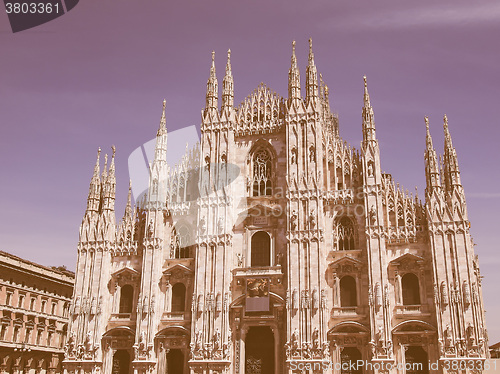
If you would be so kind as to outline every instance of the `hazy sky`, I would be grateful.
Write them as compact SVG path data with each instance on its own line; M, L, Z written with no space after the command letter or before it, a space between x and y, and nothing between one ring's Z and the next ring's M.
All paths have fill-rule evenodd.
M344 139L358 148L361 138L362 75L366 73L375 116L383 169L411 191L417 186L423 198L425 133L424 114L429 116L434 143L441 154L443 141L442 118L446 112L459 160L476 249L484 277L483 288L491 345L500 339L500 323L494 317L500 315L498 242L500 202L498 157L500 80L500 3L496 1L334 1L329 0L235 1L85 0L63 17L31 30L12 34L5 13L0 12L0 108L2 172L0 222L0 249L46 265L65 265L74 270L79 226L83 215L97 147L109 153L112 144L117 146L117 217L122 217L128 185L127 158L133 150L154 137L159 121L163 97L167 100L167 122L169 130L199 124L210 63L210 51L215 50L220 88L224 70L227 49L231 47L236 101L240 102L262 81L285 96L292 40L296 39L299 64L304 82L309 37L313 38L316 64L330 88L331 105L340 116L340 132Z

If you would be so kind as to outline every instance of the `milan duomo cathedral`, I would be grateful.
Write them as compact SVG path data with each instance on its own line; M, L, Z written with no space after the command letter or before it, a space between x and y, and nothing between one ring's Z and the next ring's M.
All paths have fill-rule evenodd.
M115 218L115 148L108 167L107 157L101 173L98 153L80 233L74 294L64 360L65 374L146 374L423 373L480 373L480 365L487 357L487 344L480 276L457 159L446 116L444 120L444 154L438 158L425 117L425 202L399 186L390 174L383 173L373 111L365 77L362 113L362 141L359 149L351 148L340 136L338 118L330 109L328 87L318 75L310 40L304 95L301 87L294 42L288 78L288 96L283 98L262 83L236 108L229 50L219 106L218 84L213 53L200 129L200 143L192 146L177 165L167 165L168 138L164 103L152 162L149 166L149 186L133 207L130 189L124 216L118 223Z

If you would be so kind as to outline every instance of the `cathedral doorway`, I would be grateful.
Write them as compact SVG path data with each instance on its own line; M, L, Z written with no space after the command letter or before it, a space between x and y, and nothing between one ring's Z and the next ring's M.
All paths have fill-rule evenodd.
M354 364L359 360L362 360L362 356L360 351L355 347L345 347L341 353L341 374L361 374L362 372L361 368Z
M429 374L429 369L428 364L429 364L427 352L420 346L409 346L405 352L406 370L406 374Z
M166 355L166 362L167 360L166 370L165 374L183 374L184 372L184 356L181 350L179 349L170 349Z
M252 326L247 333L245 343L245 374L275 374L274 369L275 365L274 361L275 353L275 345L273 332L269 326Z
M129 374L130 364L130 355L127 350L117 350L114 355L113 357L112 374Z

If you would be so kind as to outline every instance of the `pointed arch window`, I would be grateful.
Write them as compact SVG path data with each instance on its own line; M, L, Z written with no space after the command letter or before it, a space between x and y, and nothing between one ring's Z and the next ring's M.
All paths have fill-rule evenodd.
M402 282L402 289L403 305L419 305L420 303L419 278L413 273L407 273L403 275L401 282Z
M342 217L339 222L337 226L337 230L338 250L351 250L355 249L355 242L354 238L355 238L354 226L351 219L347 217Z
M341 307L352 307L357 306L357 296L356 283L355 279L351 276L343 276L340 281L340 297Z
M186 286L182 283L176 283L172 288L172 302L171 311L174 312L184 312L185 310Z
M272 177L273 173L272 166L272 158L271 154L269 150L265 148L260 148L254 153L252 161L253 161L252 179L253 189L253 196L268 196L272 195Z
M181 225L175 228L176 233L174 239L174 250L173 257L177 259L186 258L190 258L190 248L192 244L192 237L190 228L186 225Z
M270 238L269 234L263 231L259 231L252 236L251 243L251 266L270 266Z
M133 301L133 287L130 285L125 285L121 287L120 296L120 300L119 313L132 313Z

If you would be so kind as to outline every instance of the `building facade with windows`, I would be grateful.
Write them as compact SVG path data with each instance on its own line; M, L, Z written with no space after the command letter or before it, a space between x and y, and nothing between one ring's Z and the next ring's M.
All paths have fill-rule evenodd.
M190 148L177 166L166 164L167 134L165 100L157 134L154 158L149 167L149 187L133 208L130 191L123 219L115 221L115 149L108 168L107 155L102 175L98 154L80 232L74 301L71 308L70 331L66 346L65 370L69 373L249 373L399 373L396 364L410 364L405 373L453 372L442 367L447 360L470 360L478 366L487 356L487 340L478 263L470 233L466 201L446 116L444 120L445 141L443 158L437 158L426 117L425 162L425 202L399 187L390 174L383 174L373 112L365 77L362 113L362 141L359 150L347 145L340 136L338 118L330 110L328 87L317 72L311 43L303 94L294 46L288 77L288 97L282 97L262 84L236 108L229 50L222 86L221 106L213 54L204 107L202 114L200 143ZM360 360L366 365L354 368L346 364ZM440 368L428 367L428 362L441 364Z
M62 363L64 356L64 348L68 325L70 303L73 291L74 274L64 268L50 268L25 260L13 255L0 251L0 373L5 374L26 373L35 374L62 373Z

